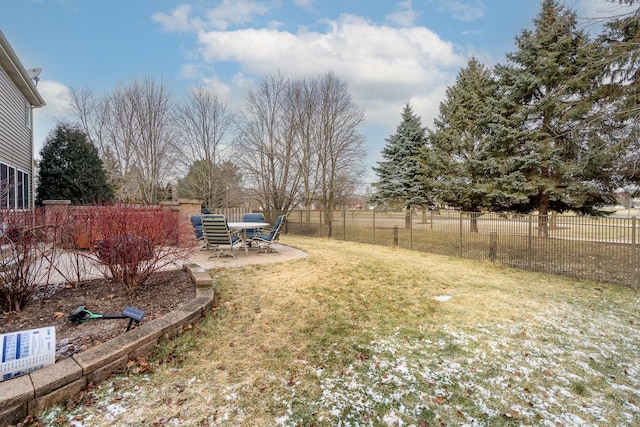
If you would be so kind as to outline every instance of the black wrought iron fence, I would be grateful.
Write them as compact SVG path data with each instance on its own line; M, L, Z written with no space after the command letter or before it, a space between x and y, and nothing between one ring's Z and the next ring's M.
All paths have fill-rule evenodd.
M593 217L569 215L551 215L547 216L449 211L405 212L378 212L371 210L338 210L330 212L320 211L296 210L288 214L287 232L300 235L330 237L337 239L382 245L394 245L405 248L465 258L498 262L507 266L568 276L583 279L640 287L639 271L640 251L638 244L638 219L634 217Z

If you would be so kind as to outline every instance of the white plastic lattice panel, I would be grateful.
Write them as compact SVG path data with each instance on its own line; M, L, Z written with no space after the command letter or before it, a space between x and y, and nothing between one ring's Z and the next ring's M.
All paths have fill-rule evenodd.
M42 368L51 364L55 363L55 352L56 348L55 327L46 327L44 328L34 329L5 334L0 335L0 381L8 380Z

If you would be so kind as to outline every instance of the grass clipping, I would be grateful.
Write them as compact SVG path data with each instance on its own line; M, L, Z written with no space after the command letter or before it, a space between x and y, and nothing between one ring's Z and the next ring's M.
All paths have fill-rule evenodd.
M165 347L149 373L118 377L92 391L77 407L50 410L40 418L52 424L64 420L87 425L217 425L240 426L269 425L452 425L633 425L640 422L639 330L637 323L638 294L629 289L507 269L498 266L397 249L329 240L286 236L283 242L308 252L308 258L286 263L214 271L221 303L212 317Z

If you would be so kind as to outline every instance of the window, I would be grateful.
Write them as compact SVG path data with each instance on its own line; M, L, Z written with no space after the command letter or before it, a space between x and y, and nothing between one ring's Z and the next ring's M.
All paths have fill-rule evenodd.
M25 173L21 171L18 171L17 175L18 179L17 180L16 190L17 206L16 204L17 209L24 209L24 204L25 200L24 195L24 177Z
M15 208L16 196L16 180L15 175L16 169L10 166L8 169L9 174L8 177L8 183L7 187L8 191L8 205L10 209Z
M23 199L24 203L23 205L23 209L29 209L31 208L30 201L31 203L30 196L30 183L29 174L25 172L23 175L24 180L23 187Z
M4 164L0 163L0 209L4 209L8 208L8 195L9 191L8 184L8 166Z
M31 129L32 125L32 110L29 104L25 102L25 123L28 128Z
M0 209L30 209L29 173L18 170L16 168L0 163Z

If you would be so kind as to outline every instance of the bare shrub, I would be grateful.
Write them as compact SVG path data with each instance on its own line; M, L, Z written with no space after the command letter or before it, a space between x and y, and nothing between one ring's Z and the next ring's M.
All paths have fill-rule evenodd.
M178 213L160 207L117 205L115 206L98 206L90 210L92 229L100 239L96 241L96 250L97 260L114 281L124 286L128 296L132 297L137 287L149 279L154 272L177 265L187 260L194 250L192 232L186 220L181 219Z
M75 287L86 278L88 273L95 261L95 256L90 250L97 237L91 220L91 206L81 206L70 209L46 211L46 233L49 246L42 254L43 263L42 267L47 269L48 274L55 272L68 284Z
M38 260L45 244L46 235L38 224L37 217L39 211L26 211L0 210L0 307L8 311L21 311L28 305L37 289L42 270L38 268Z

